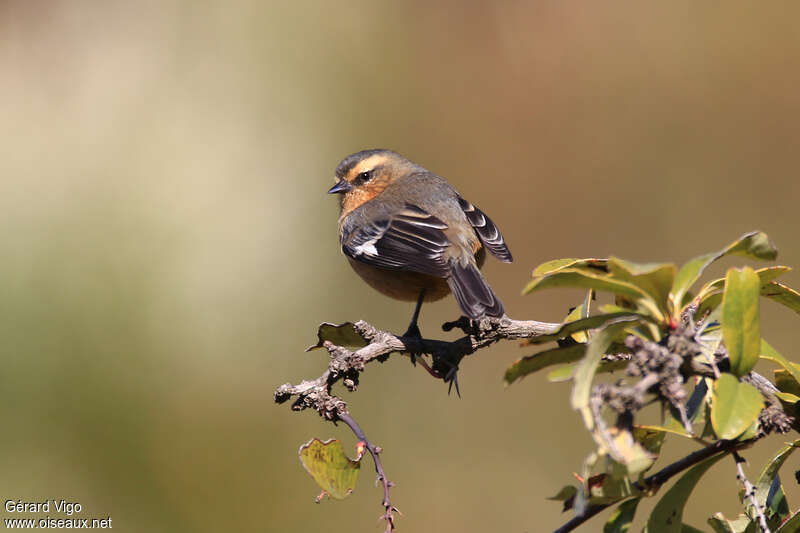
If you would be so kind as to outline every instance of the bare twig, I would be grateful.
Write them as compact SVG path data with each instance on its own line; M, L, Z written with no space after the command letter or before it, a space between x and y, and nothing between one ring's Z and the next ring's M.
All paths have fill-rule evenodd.
M755 488L750 482L746 476L743 469L742 464L745 460L738 452L733 451L732 455L735 462L737 470L737 479L742 483L744 490L744 496L748 498L752 506L761 529L763 533L771 533L766 517L763 510L756 497L755 492Z
M391 504L389 489L395 485L387 478L379 455L383 450L369 441L363 431L349 413L340 413L337 419L347 424L359 440L366 448L370 453L373 459L377 475L376 482L382 483L383 489L383 499L382 503L385 509L385 514L379 517L387 522L386 532L389 533L394 529L394 513L400 511Z
M704 448L696 451L669 465L641 481L633 484L635 488L642 491L657 489L672 477L697 464L719 453L728 453L751 445L755 439L747 441L722 440ZM620 499L611 502L588 506L581 515L577 515L557 529L553 533L566 533L572 531L597 514L622 500Z

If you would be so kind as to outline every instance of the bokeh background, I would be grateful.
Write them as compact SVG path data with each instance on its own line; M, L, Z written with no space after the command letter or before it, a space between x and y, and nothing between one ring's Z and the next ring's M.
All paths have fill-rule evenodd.
M34 2L0 2L0 493L4 500L66 499L82 503L82 517L110 517L120 531L376 531L381 499L368 466L354 495L345 501L312 502L319 490L297 461L297 447L312 437L339 437L352 450L353 436L315 416L272 404L275 386L319 375L327 363L324 352L305 353L319 322L366 319L381 328L403 331L412 305L386 300L350 272L336 245L336 199L324 195L340 158L369 147L391 147L445 177L500 224L516 257L512 266L488 260L487 275L513 317L559 321L580 296L567 290L519 296L532 268L549 258L616 255L639 261L680 260L721 247L749 229L763 229L775 240L783 264L799 266L800 6L794 2L436 2L90 1ZM462 364L460 400L401 356L368 369L357 394L346 394L353 413L373 440L385 448L384 462L396 485L392 497L403 512L400 531L549 531L570 517L544 498L571 481L592 444L568 403L568 387L535 375L505 390L500 379L507 364L530 351L507 342L479 353ZM701 528L712 511L736 514L737 504L733 463L719 466L701 482L687 511L687 521ZM763 331L777 349L796 361L799 316L765 302ZM452 298L423 308L421 327L426 335L452 338L438 327L458 314ZM775 437L747 454L752 473L785 438ZM800 496L789 474L790 503L800 506ZM666 460L693 447L675 443ZM791 458L786 472L800 468L800 458ZM581 531L600 530L597 519ZM800 286L796 271L785 280Z

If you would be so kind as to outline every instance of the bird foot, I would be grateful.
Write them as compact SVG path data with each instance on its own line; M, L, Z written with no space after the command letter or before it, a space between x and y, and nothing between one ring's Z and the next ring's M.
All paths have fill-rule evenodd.
M421 332L416 322L412 322L409 326L406 332L401 336L408 338L422 339ZM412 365L416 366L417 356L424 355L420 352L411 352L409 353Z
M421 332L416 322L409 325L407 331L402 336L405 337L422 338Z

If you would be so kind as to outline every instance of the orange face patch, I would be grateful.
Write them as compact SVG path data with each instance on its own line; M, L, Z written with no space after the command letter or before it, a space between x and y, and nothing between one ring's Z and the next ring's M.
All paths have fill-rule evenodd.
M362 187L363 188L355 188L341 196L341 212L340 219L342 219L355 209L377 196L377 192L373 193L373 192Z
M365 159L353 167L344 178L348 182L353 184L353 188L341 196L341 212L340 219L342 219L355 209L379 195L393 180L394 175L391 171L391 163L385 154L376 154ZM356 184L356 179L359 174L376 169L377 174L367 182L362 184Z

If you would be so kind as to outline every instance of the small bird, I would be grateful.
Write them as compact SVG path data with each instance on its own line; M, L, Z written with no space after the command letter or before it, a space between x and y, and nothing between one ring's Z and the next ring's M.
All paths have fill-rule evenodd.
M502 262L512 262L512 256L497 226L479 209L462 198L446 180L390 150L372 149L348 155L337 167L335 172L336 184L327 192L340 194L339 237L342 249L354 270L371 286L387 296L400 300L417 302L406 336L421 337L417 322L422 302L439 300L452 291L464 315L475 320L485 317L503 317L504 307L479 271L485 259L487 249Z

